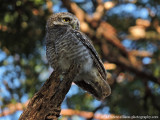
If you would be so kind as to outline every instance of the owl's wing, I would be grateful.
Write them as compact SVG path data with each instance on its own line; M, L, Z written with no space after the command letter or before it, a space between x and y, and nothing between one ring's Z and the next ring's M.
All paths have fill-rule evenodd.
M106 76L107 78L106 74L106 71L101 60L98 55L93 45L92 44L90 39L84 34L78 31L74 31L74 29L72 32L76 37L77 38L86 46L91 53L91 56L100 74L105 81L106 81Z
M91 56L95 65L96 65L96 67L99 73L100 78L98 79L94 79L94 78L89 80L89 83L88 80L83 79L75 81L74 81L78 86L94 95L98 100L102 100L108 96L109 94L110 96L111 91L110 87L106 79L107 75L106 77L106 72L102 62L97 53L89 38L84 34L78 31L72 30L71 29L72 34L79 40L87 47L91 54Z

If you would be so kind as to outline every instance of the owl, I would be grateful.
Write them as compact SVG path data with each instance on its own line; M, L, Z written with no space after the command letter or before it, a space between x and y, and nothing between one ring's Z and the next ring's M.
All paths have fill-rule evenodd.
M69 69L72 64L78 64L82 67L79 68L79 72L73 81L74 83L83 89L87 91L97 98L98 100L102 100L109 95L110 95L111 91L110 87L106 79L106 71L101 60L98 55L91 41L85 34L80 31L80 23L77 17L72 14L67 12L62 12L64 13L58 13L51 15L47 22L46 29L46 55L49 63L54 70L58 70L62 72L60 73L64 73Z

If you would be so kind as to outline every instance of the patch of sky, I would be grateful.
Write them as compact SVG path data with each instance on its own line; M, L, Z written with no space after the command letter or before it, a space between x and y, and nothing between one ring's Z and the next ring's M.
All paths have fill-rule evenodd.
M16 111L16 112L10 115L4 116L5 117L0 117L0 120L18 120L19 116L21 115L22 111Z
M148 84L149 87L152 88L154 87L154 83L151 81L149 81Z
M127 49L131 48L132 41L128 39L126 39L122 41L122 43Z
M82 8L86 10L85 11L89 14L92 14L93 10L92 12L93 4L91 1L86 2L85 4L83 4Z
M6 56L5 51L4 53L1 49L0 52L0 62L6 58Z
M65 8L61 8L62 4L62 2L60 1L58 2L56 2L58 3L54 5L53 8L54 13L65 12L67 12L67 9Z
M150 9L151 14L154 16L156 13L158 17L158 15L160 9L160 5L156 4L158 5L154 6L150 4L145 4L146 7Z
M15 67L16 71L21 71L21 70L20 66L16 65Z
M3 75L6 70L6 67L2 66L1 68L0 66L0 80L1 80Z
M0 86L1 97L3 98L7 97L5 98L11 98L11 94L10 93L3 84L1 85Z
M66 96L64 100L62 103L61 108L63 109L67 109L68 108L66 99L68 98Z
M84 0L72 0L73 2L80 3L86 1Z
M9 116L10 115L6 116L0 117L0 120L12 120L11 115Z
M29 98L28 99L28 94L23 94L23 95L20 100L21 103L25 103Z
M20 87L21 83L20 85L19 79L15 78L13 81L13 86L17 87L16 88Z
M70 96L77 94L79 90L78 87L79 86L73 85L72 85L69 91L66 96L68 97L72 97Z
M10 57L7 57L6 61L5 59L6 65L1 67L0 68L0 87L2 92L2 96L5 97L9 98L10 96L10 94L6 88L4 84L5 81L11 89L20 87L21 83L22 82L26 79L25 78L23 71L22 73L21 70L20 66L16 65L16 67L13 63L14 59L12 56L8 56ZM6 55L2 52L1 51L0 56L4 56ZM20 72L20 74L17 74L17 72Z
M134 4L129 3L125 5L122 5L122 9L121 7L122 11L124 11L130 13L131 13L136 10L136 5Z
M146 3L150 0L141 0L142 3Z
M101 102L102 101L99 101L95 99L96 100L93 100L92 104L91 102L92 106L96 107L100 106Z
M7 66L8 65L13 64L14 59L12 58L14 57L10 56L6 57L6 55L2 53L0 53L0 57L2 58L0 58L3 63L3 66Z
M107 107L104 107L101 111L97 111L97 113L105 114L109 114L109 112L110 108L106 106Z
M121 14L121 12L124 12L131 13L136 10L136 5L129 3L127 4L122 4L115 7L110 10L111 13L116 14Z
M148 10L145 8L138 8L134 13L133 11L133 15L137 18L140 18L147 19L149 15Z
M6 70L11 71L13 70L14 72L14 65L12 64L5 66L7 67Z
M142 62L145 64L149 64L151 62L151 58L147 57L143 58Z
M6 96L8 96L9 98L10 94L8 91L7 92L5 86L2 84L0 84L0 91L1 95L0 93L0 98L2 98Z
M150 52L152 54L157 50L157 46L156 46L153 44L149 42L148 44L147 42L145 47L140 47L137 49L141 51L142 50L144 50ZM122 43L128 50L132 50L134 45L132 45L136 42L128 39L124 39L122 42ZM151 59L149 58L144 58L144 63L147 64L148 64L148 61L149 63Z
M145 8L138 8L135 4L129 3L125 4L121 4L113 8L108 12L109 14L110 15L115 14L120 15L124 14L122 15L129 15L127 14L134 16L132 17L139 18L148 19L148 14L149 16L148 10Z
M21 85L18 78L17 77L17 76L16 72L12 72L8 71L8 74L4 76L3 77L3 78L9 87L13 89L19 87ZM12 68L12 70L13 70L13 69Z
M105 114L110 114L109 110L110 112L110 108L107 106L103 107L103 108L96 111L96 113Z
M14 120L18 119L16 120L18 120L20 116L22 113L22 111L16 111L15 115L15 119Z

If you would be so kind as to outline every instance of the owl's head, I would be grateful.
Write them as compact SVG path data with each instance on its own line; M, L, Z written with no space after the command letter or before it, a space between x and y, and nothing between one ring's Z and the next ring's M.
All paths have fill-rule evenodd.
M76 30L79 30L80 28L80 23L77 17L70 13L66 12L61 12L63 13L58 13L51 15L47 22L47 27L46 25L47 29L49 28L53 28L55 26L69 26Z

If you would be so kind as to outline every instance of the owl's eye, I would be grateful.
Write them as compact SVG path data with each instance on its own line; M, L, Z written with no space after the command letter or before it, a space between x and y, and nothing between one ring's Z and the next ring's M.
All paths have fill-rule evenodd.
M62 19L64 20L62 21L66 22L70 22L72 20L70 18L66 17Z

